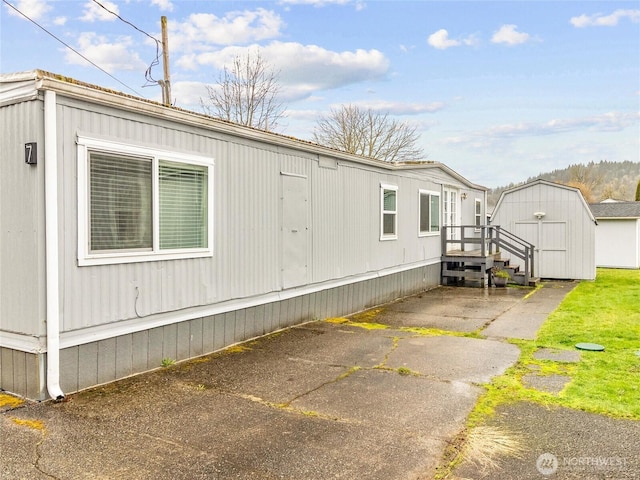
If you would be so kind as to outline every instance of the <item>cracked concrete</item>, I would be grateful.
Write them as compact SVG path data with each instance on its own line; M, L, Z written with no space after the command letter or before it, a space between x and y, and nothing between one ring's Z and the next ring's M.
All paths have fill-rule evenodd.
M481 385L517 361L519 350L502 339L505 329L514 328L503 322L488 339L479 338L478 329L483 335L507 313L519 308L529 290L451 288L443 287L384 306L377 314L356 316L355 322L377 322L382 328L368 329L350 323L314 322L243 344L245 348L219 353L72 395L63 403L29 404L0 414L0 478L42 478L215 479L219 478L294 479L358 478L391 479L431 478L445 448L465 425L466 418L483 390ZM39 432L17 424L11 418L42 421L45 429ZM563 297L553 297L556 305ZM411 332L403 327L418 327Z

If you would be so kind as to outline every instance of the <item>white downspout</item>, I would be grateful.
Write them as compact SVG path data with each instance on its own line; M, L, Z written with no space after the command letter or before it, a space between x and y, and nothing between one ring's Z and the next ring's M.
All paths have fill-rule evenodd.
M47 345L47 389L51 398L58 400L65 399L59 384L59 336L60 321L59 298L59 243L58 204L57 153L56 93L47 89L44 93L44 125L45 199L45 240L46 262L46 323Z

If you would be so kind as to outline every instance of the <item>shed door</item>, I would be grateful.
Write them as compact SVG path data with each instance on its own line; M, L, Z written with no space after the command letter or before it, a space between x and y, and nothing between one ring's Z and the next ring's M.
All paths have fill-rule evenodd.
M536 276L543 278L555 278L562 279L570 277L567 264L567 221L535 221L533 222L515 222L513 233L518 236L534 244L534 272ZM514 263L517 259L513 257Z
M282 270L282 288L290 288L308 283L308 245L309 239L308 216L308 182L305 176L283 173L281 174L282 196L281 204L282 214L282 242L281 246Z

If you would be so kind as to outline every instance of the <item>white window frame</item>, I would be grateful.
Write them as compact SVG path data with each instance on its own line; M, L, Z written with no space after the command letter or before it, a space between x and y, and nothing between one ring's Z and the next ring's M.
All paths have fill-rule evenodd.
M396 240L398 236L398 186L394 185L380 183L380 241ZM387 189L395 192L396 203L395 206L395 210L384 210L384 194ZM394 214L394 234L384 234L384 216Z
M474 219L475 231L478 232L482 229L480 228L484 223L482 220L482 214L483 210L482 199L478 198L475 198L474 207ZM480 206L480 211L481 212L477 213L478 207L479 204Z
M423 189L419 189L418 194L418 237L436 236L440 234L441 226L442 205L441 196L439 192L428 190ZM429 231L421 231L421 195L429 195L429 210L431 207L431 197L438 197L438 209L437 216L439 225L437 230L431 230L431 224L429 227ZM431 211L429 211L430 217L431 219Z
M213 256L213 208L214 162L213 158L158 149L87 137L78 135L77 142L77 191L78 213L78 266L117 264L178 259L209 257ZM117 250L106 252L91 252L89 247L90 231L90 201L89 152L97 152L113 155L123 155L151 159L152 163L152 219L153 239L151 251L136 251ZM159 161L166 161L207 167L207 246L202 248L160 249L159 228Z

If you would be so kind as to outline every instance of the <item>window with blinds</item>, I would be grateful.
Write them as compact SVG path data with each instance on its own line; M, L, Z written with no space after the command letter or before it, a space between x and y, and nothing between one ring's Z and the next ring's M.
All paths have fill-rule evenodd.
M381 230L381 239L392 239L397 238L397 187L393 186L387 186L381 185L381 197L382 195L381 204L382 209Z
M96 252L114 250L152 249L153 236L152 223L152 159L139 159L101 153L91 153L89 166L90 184L90 250Z
M159 233L160 249L203 248L207 246L207 184L207 168L203 166L189 165L175 162L159 161L159 194L160 220Z
M162 150L140 146L120 144L112 141L78 136L78 265L94 265L213 256L212 236L212 191L213 159L187 154L166 152Z
M419 233L423 235L433 233L438 233L440 229L440 197L438 193L421 190L419 192Z

